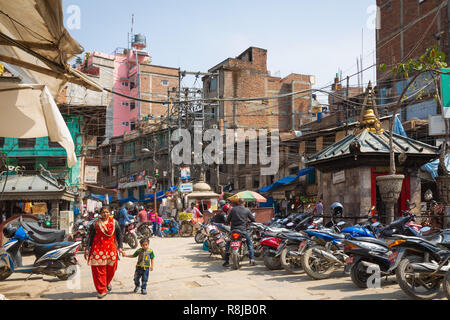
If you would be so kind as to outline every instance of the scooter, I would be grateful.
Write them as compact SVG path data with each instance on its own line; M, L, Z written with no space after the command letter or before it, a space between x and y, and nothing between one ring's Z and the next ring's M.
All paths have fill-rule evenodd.
M9 225L3 230L5 237L11 239L0 248L0 282L6 279L13 273L36 274L41 274L54 276L61 280L66 280L76 273L77 268L73 267L79 264L75 255L79 248L81 242L65 242L46 244L44 245L36 243L34 247L34 253L36 260L32 266L22 266L22 257L20 251L21 247L25 241L30 240L30 234L33 232L27 232L21 225L18 229Z
M30 240L25 241L21 247L21 252L26 253L33 252L35 243L42 244L47 244L66 241L66 232L63 230L59 230L44 228L40 226L37 222L25 222L20 216L19 221L19 225L21 226L28 232Z

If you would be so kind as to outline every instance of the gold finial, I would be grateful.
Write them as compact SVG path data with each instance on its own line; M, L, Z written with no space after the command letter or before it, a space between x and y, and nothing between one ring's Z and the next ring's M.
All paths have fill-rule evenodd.
M378 118L377 106L375 100L374 94L374 90L371 82L369 82L366 93L361 112L360 129L356 133L358 134L367 129L369 131L373 133L380 134L384 132L381 126L381 123ZM369 109L365 110L367 105Z

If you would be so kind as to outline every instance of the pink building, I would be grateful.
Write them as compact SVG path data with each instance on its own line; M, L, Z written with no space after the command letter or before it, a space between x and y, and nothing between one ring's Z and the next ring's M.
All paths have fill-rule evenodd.
M113 55L97 52L93 52L86 56L84 63L77 68L93 77L97 77L100 84L107 88L111 88L116 92L132 97L153 100L167 100L167 89L178 88L178 77L179 69L151 65L150 54L144 50L146 46L146 41L144 36L137 34L134 38L131 49L117 49ZM113 95L111 103L107 110L106 123L106 137L113 137L121 136L135 130L139 120L146 118L166 116L167 108L160 105L153 106L147 103L143 103L117 95Z

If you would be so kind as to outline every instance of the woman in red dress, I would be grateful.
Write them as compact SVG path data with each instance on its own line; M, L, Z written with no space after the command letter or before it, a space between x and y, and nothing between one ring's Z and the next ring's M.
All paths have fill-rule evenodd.
M89 235L87 247L85 251L85 257L91 267L94 284L98 293L98 298L100 299L106 296L106 294L112 290L111 283L117 268L118 258L119 260L118 250L123 255L122 235L117 221L113 219L108 208L105 207L101 209L99 219L92 223L89 229Z

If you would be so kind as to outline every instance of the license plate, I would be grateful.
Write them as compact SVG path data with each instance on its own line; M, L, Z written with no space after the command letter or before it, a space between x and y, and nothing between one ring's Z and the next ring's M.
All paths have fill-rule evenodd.
M389 254L388 260L392 262L394 262L398 256L398 252L396 252L392 253L390 256Z
M224 242L224 239L222 238L216 241L217 244Z
M82 241L82 237L79 237L75 238L75 240L76 242L81 241Z
M346 264L352 264L354 261L354 257L348 257L350 258L346 258L345 261Z
M241 242L231 242L231 247L240 247L241 246Z

